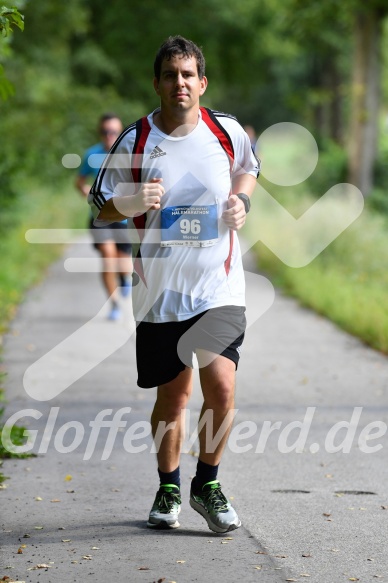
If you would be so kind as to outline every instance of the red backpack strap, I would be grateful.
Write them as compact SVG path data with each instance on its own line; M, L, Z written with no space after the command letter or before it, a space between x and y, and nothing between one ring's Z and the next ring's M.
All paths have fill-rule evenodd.
M134 184L140 186L142 177L142 163L145 145L149 134L151 130L147 117L143 117L136 122L136 134L134 146L132 151L131 164L131 170ZM133 222L138 232L140 243L141 243L144 237L144 232L147 216L145 212L144 214L134 217L133 218ZM146 284L140 250L140 244L134 260L134 269L146 286Z
M234 149L232 141L228 133L218 120L213 110L204 107L200 107L201 114L203 120L212 132L217 138L221 146L226 153L229 159L230 167L231 171L233 166L234 160Z
M234 149L232 141L228 133L218 120L214 112L210 109L202 107L201 108L202 119L218 139L221 146L228 156L230 167L230 172L232 172L234 161ZM234 240L234 231L230 229L229 233L230 237L229 252L224 264L226 274L229 274Z

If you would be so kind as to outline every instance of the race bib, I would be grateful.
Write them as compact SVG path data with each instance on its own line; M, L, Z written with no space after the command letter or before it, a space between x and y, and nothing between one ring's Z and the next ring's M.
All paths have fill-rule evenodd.
M161 245L163 247L178 246L205 247L214 245L218 240L218 227L217 204L209 205L187 206L187 205L167 207L161 211L161 228L162 232Z

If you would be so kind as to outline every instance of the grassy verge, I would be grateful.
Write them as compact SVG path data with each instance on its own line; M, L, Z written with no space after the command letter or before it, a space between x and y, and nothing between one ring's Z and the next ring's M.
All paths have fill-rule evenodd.
M383 214L372 210L366 206L358 219L306 266L297 268L287 266L261 242L256 243L253 248L257 256L260 270L266 274L273 284L278 286L305 305L326 316L346 330L382 352L388 353L388 305L386 300L388 283L388 218ZM298 217L317 200L299 188L276 193L277 198L294 217ZM251 242L258 238L257 225L267 222L273 234L276 230L276 220L268 210L256 207L247 224L247 235ZM293 233L285 233L281 230L277 237L285 239L285 245L294 245ZM303 244L312 245L314 241L307 238ZM268 212L263 222L262 212ZM327 227L318 225L316 230Z
M59 245L31 244L25 240L25 234L28 229L37 228L80 228L85 227L87 215L87 205L75 191L73 185L69 182L57 190L30 183L20 184L20 189L22 193L13 206L5 209L1 220L3 228L3 232L0 241L0 255L2 259L2 267L0 271L0 337L6 331L8 326L27 290L42 279L48 266L63 253L63 246ZM12 441L17 445L22 445L26 439L23 427L14 427L11 434ZM6 385L6 374L0 365L0 401L5 401ZM3 446L0 438L0 458L13 457L28 457L30 454L10 454ZM6 478L0 471L0 485ZM5 409L0 408L0 420Z
M26 290L41 279L47 267L59 256L63 249L60 245L29 244L25 239L25 234L28 229L37 228L81 228L86 225L87 205L75 191L73 186L69 183L56 191L36 185L26 184L22 185L23 193L13 207L6 210L8 225L0 241L0 255L2 259L2 268L0 272L0 334L4 332ZM6 222L3 216L2 223Z

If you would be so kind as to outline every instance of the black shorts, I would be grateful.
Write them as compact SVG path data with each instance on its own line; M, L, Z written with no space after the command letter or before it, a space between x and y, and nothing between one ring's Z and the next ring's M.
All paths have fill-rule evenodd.
M98 250L100 244L109 241L114 241L118 250L131 256L131 251L132 247L130 241L127 225L121 222L114 222L105 227L99 227L94 225L93 221L93 217L91 217L89 223L89 228L94 242L93 246Z
M235 306L224 306L206 311L187 320L177 322L155 323L142 322L137 323L136 346L138 377L137 383L139 387L150 388L162 385L174 379L186 366L193 367L193 355L197 349L203 349L226 357L233 361L237 370L240 354L240 350L244 337L246 325L245 312L245 307Z

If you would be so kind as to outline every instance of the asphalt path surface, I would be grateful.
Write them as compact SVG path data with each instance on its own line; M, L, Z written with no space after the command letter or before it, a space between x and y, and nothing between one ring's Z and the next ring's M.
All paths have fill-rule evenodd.
M145 523L158 486L156 466L148 424L156 390L142 390L136 384L133 326L130 299L122 299L123 316L118 323L106 320L108 310L97 273L72 272L74 259L95 257L89 243L69 246L63 259L51 267L44 282L29 292L4 340L4 362L7 372L7 404L4 420L20 417L17 422L29 428L36 457L4 461L3 473L10 477L1 493L0 574L16 581L58 583L73 581L118 582L263 582L306 581L323 583L388 581L387 537L388 505L387 470L387 358L336 328L333 324L277 292L271 306L271 287L262 276L247 274L249 327L237 376L235 425L219 471L220 482L238 511L243 527L227 535L216 535L188 504L190 478L195 472L198 445L193 434L202 401L197 380L187 416L187 435L181 459L182 497L181 528L171 531L151 531Z

